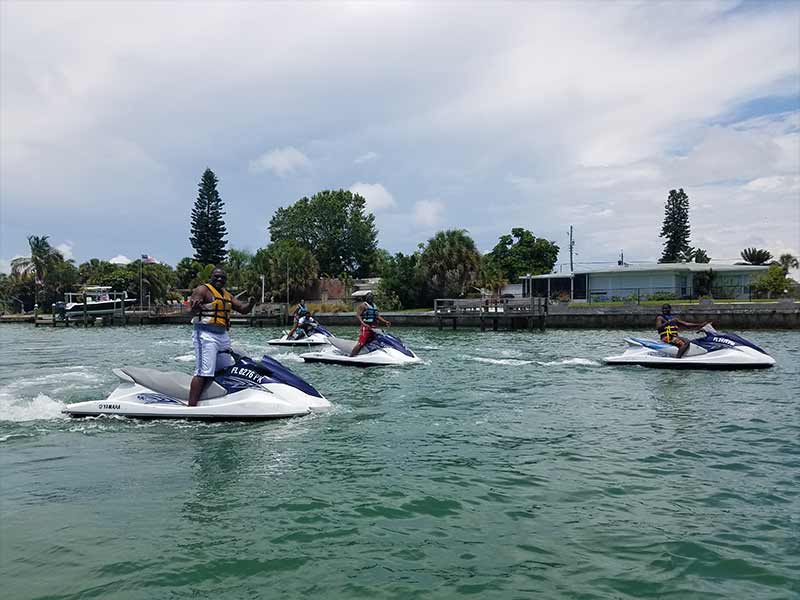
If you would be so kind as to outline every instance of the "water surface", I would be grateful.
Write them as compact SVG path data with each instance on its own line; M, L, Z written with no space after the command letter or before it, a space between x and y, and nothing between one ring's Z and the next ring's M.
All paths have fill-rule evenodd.
M349 598L800 598L800 404L800 334L751 330L744 335L772 352L780 364L770 371L690 372L600 366L601 357L622 351L622 335L650 335L643 331L458 332L402 328L395 331L425 360L421 365L373 370L301 363L297 352L266 345L278 329L235 329L234 344L255 358L268 351L322 391L335 406L328 414L264 423L198 423L115 419L69 420L59 414L64 403L107 396L116 384L111 368L130 364L190 371L193 359L189 327L55 329L6 324L0 328L0 580L7 598ZM356 328L340 328L337 334L355 336Z

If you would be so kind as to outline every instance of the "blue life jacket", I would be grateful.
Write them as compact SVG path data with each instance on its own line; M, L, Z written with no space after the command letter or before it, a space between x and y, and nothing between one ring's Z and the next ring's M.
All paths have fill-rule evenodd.
M373 325L377 322L378 310L377 306L373 303L374 304L365 303L367 307L363 311L361 317L364 322L369 325Z
M295 313L298 318L298 319L308 314L308 309L303 305L298 305L298 307L295 312Z

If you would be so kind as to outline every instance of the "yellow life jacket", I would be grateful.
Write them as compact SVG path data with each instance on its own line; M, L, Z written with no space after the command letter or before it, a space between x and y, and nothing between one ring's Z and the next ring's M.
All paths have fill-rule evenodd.
M677 337L679 331L675 317L671 315L668 317L664 315L660 315L664 324L662 327L658 328L658 332L663 341L667 342L671 342L674 337Z
M204 284L214 297L214 300L210 303L202 305L200 315L198 322L205 325L209 325L225 327L226 329L230 329L230 320L232 309L232 295L227 291L221 293L209 283Z

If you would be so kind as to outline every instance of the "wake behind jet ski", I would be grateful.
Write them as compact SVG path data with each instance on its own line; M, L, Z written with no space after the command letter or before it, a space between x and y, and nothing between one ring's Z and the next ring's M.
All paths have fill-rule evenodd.
M330 347L320 351L301 354L303 361L357 366L361 367L411 364L421 362L421 359L398 338L375 328L373 338L362 347L358 354L351 356L352 350L356 346L356 342L331 336L328 340Z
M604 362L611 365L640 365L650 367L696 369L730 369L769 368L775 364L775 360L764 350L755 344L735 334L723 333L717 331L708 323L701 330L705 336L688 341L690 345L681 358L678 358L678 347L661 341L638 338L624 338L629 347L622 355L605 357Z
M298 326L292 334L285 331L282 337L269 340L267 343L271 345L284 346L315 346L326 345L333 334L328 330L317 322L311 315L300 317Z
M108 415L142 418L164 418L218 420L246 420L279 418L302 415L331 407L330 402L313 387L273 358L265 355L259 362L231 351L229 365L217 371L214 381L205 387L197 406L188 407L189 389L192 377L186 373L166 372L146 368L124 367L113 370L122 382L105 400L81 402L67 405L62 412L73 417Z

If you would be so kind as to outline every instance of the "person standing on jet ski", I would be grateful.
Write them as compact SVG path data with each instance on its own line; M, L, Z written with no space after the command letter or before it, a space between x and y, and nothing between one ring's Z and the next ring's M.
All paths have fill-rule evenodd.
M193 319L193 339L196 362L196 368L190 387L188 406L196 406L206 385L214 379L218 353L231 350L231 342L229 334L231 312L235 310L243 315L249 313L255 305L255 299L250 296L248 304L244 304L224 289L227 278L225 271L219 267L212 271L209 283L203 284L194 289L190 301L191 310L195 315Z
M379 315L377 306L375 305L372 292L371 291L366 294L364 302L357 309L356 314L361 326L359 338L350 355L355 357L360 351L374 336L374 328L381 322L388 326L392 325L390 322Z
M299 325L301 320L305 317L310 314L308 310L305 305L305 300L301 299L298 305L293 314L293 326L287 335L288 340L294 339L293 336Z
M703 326L703 324L681 321L671 314L671 304L664 304L662 307L662 313L657 316L656 321L656 327L662 342L668 343L678 347L677 358L681 358L688 350L690 341L677 335L680 328L698 328Z

